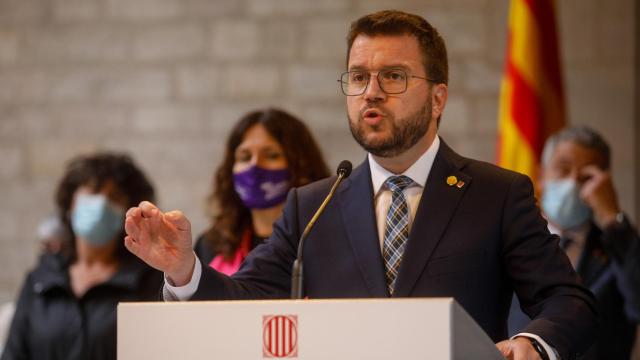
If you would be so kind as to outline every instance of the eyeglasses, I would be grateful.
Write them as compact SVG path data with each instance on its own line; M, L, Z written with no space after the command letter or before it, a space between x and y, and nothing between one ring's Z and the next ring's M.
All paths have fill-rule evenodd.
M378 72L376 77L379 85L383 92L387 94L398 94L406 92L409 78L416 78L426 80L430 82L435 82L432 79L413 75L409 77L404 70L398 69L386 69ZM342 92L347 96L356 96L361 95L365 92L371 77L370 72L358 70L341 73L341 77L338 81L341 85Z

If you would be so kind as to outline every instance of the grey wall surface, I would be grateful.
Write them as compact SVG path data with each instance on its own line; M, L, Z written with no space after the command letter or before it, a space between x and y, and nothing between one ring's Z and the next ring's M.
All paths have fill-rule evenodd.
M54 210L52 195L66 162L76 154L105 149L130 152L155 182L162 209L182 209L192 220L195 234L209 224L204 212L204 200L210 190L211 175L221 159L224 139L232 124L244 113L257 107L278 106L297 114L310 124L332 167L344 158L358 164L364 156L347 131L344 100L335 81L344 68L346 31L351 20L376 9L395 8L424 15L441 31L449 47L451 75L450 98L441 127L441 136L463 155L494 161L499 87L504 59L508 2L502 0L41 0L0 0L0 264L0 302L13 299L26 270L35 264L38 249L34 230L41 219ZM559 0L559 21L569 122L589 124L602 132L613 143L615 181L624 209L637 218L633 203L638 196L637 160L638 134L634 132L635 24L634 0Z

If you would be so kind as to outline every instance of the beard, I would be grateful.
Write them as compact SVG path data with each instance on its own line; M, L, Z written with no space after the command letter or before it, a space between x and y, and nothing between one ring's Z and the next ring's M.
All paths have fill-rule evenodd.
M385 111L384 116L385 125L390 127L390 134L386 138L379 140L373 140L367 139L367 132L376 131L379 125L374 126L372 130L366 131L363 116L363 110L359 115L356 123L349 117L349 126L353 137L363 149L375 156L387 158L398 156L417 144L419 140L423 138L427 132L432 119L431 110L432 104L430 96L423 107L414 113L409 115L404 118L397 119ZM378 106L377 108L384 110L383 108Z

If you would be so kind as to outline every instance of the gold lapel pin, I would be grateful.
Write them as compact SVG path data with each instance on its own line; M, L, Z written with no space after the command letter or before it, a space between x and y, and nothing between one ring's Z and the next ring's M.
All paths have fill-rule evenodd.
M462 188L465 184L465 182L461 180L457 182L456 185L458 188Z
M452 175L453 176L448 176L446 180L447 185L451 186L456 185L457 182L458 184L458 180L457 177Z

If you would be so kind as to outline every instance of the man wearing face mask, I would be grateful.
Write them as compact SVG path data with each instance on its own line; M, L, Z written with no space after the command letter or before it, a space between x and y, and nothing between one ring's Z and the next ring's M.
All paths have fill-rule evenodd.
M640 316L640 242L636 231L620 208L610 173L610 147L601 136L588 127L581 126L568 128L551 137L545 145L542 159L543 163L542 176L540 183L542 192L541 206L549 224L550 231L560 236L560 245L585 284L595 295L598 303L600 318L600 327L597 341L586 355L585 359L628 359ZM510 324L513 332L517 332L520 325L517 320L519 308L515 306L512 310Z

